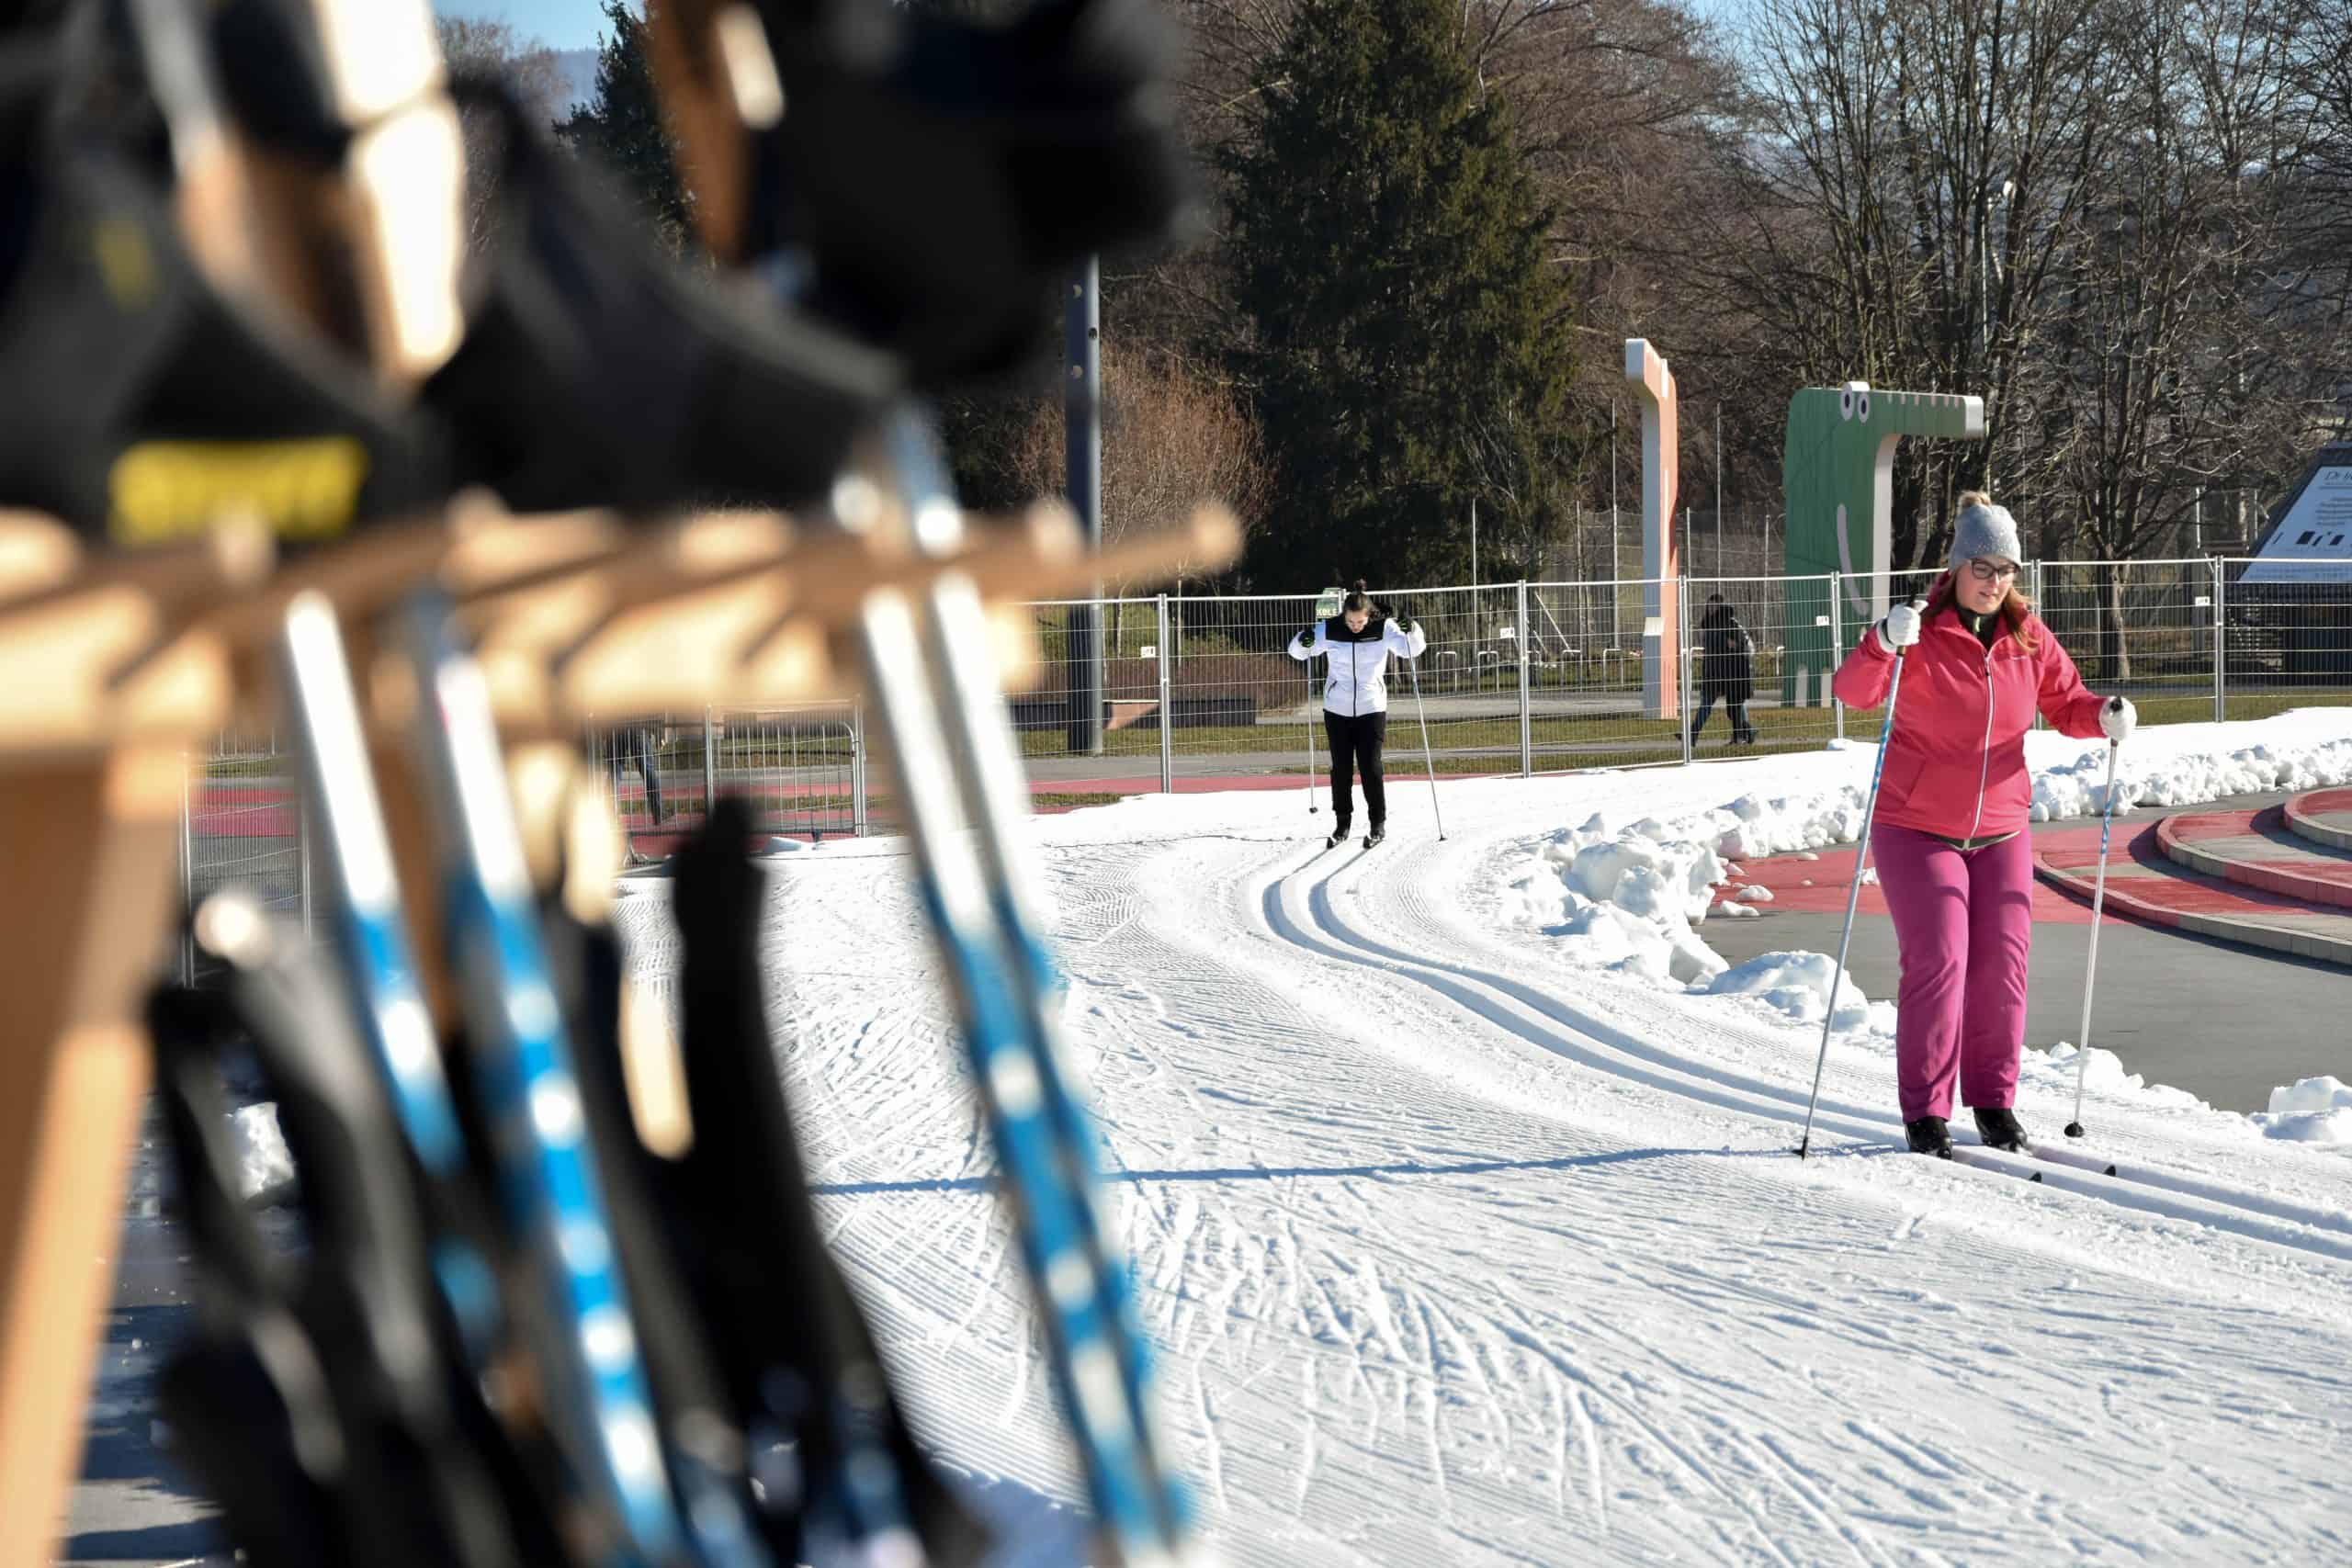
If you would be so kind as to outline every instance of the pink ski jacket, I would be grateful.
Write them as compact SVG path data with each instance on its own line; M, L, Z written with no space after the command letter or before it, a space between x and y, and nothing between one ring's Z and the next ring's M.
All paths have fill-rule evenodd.
M2023 743L2037 707L2062 734L2080 739L2098 738L2101 698L2085 687L2072 660L2037 615L2025 624L2037 644L2030 653L2006 631L1987 650L1947 602L1926 620L1919 641L1906 654L1894 730L1883 763L1875 820L1956 840L2021 831L2028 823L2031 792ZM1852 707L1876 707L1887 694L1895 662L1871 630L1838 670L1832 686L1837 699Z

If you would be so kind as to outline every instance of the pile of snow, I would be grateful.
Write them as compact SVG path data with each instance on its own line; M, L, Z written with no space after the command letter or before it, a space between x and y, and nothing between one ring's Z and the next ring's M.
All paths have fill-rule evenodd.
M1541 843L1534 856L1506 871L1504 910L1558 937L1569 961L1678 986L1704 982L1725 965L1692 931L1692 922L1703 919L1727 871L1709 834L1647 817L1621 826L1597 812L1581 828L1558 831Z
M2323 1144L2352 1145L2352 1087L2329 1075L2301 1079L2292 1086L2275 1088L2270 1094L2268 1113L2255 1113L2251 1119L2270 1137Z
M2079 1070L2086 1089L2130 1096L2143 1108L2209 1111L2212 1108L2198 1096L2168 1085L2150 1085L2142 1074L2126 1072L2120 1058L2111 1051L2093 1046L2077 1068L2078 1047L2063 1039L2045 1050L2030 1047L2024 1051L2020 1067L2020 1082L2023 1087L2072 1095Z
M1894 1010L1891 1003L1871 1003L1849 973L1841 972L1829 955L1803 952L1777 952L1763 954L1721 972L1702 988L1712 994L1757 997L1776 1011L1799 1023L1820 1023L1833 994L1832 978L1835 975L1835 1014L1830 1023L1833 1031L1892 1032Z
M1723 819L1717 844L1721 852L1734 859L1807 852L1853 840L1860 829L1865 802L1863 790L1850 785L1816 795L1769 799L1756 795L1744 795L1708 816Z
M2336 739L2308 745L2262 743L2223 751L2183 751L2171 755L2127 745L2117 759L2115 814L2127 815L2136 807L2173 807L2199 804L2233 795L2316 789L2352 782L2352 740ZM2107 750L2086 750L2073 761L2036 771L2030 817L2035 822L2098 816L2106 807Z

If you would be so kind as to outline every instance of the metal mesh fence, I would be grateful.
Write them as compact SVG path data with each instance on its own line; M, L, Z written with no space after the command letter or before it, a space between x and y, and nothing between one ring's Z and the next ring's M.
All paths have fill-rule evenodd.
M1864 578L1758 574L1667 581L1610 580L1375 591L1374 597L1422 624L1430 645L1414 665L1393 661L1388 673L1396 758L1417 747L1424 712L1435 769L1448 774L1635 766L1765 750L1813 750L1836 734L1874 739L1883 713L1845 709L1828 701L1827 676L1877 614ZM1011 702L1036 804L1046 809L1098 803L1141 789L1300 784L1329 768L1320 721L1323 667L1290 659L1286 646L1314 620L1313 594L1053 602L1031 606L1044 658L1043 680ZM2030 563L2020 584L2096 690L2131 694L2145 724L2260 717L2292 706L2352 703L2352 588L2340 563L2199 558L2152 561ZM637 848L652 855L700 825L713 789L749 795L760 832L817 840L894 829L899 817L888 767L869 770L863 713L840 705L653 716L595 725L583 739ZM308 861L296 773L273 733L220 736L207 757L190 760L181 853L185 907L234 884L286 915L309 919ZM1099 744L1072 701L1089 610L1104 650ZM1938 570L1891 573L1890 600L1925 593ZM1679 642L1682 655L1671 672L1657 669L1661 649ZM1710 595L1719 595L1731 622L1710 626ZM1748 694L1736 720L1729 701L1743 685Z
M1285 648L1314 621L1315 595L1047 602L1032 605L1044 659L1044 679L1034 690L1012 698L1012 714L1039 806L1077 805L1167 782L1272 777L1306 772L1310 739L1318 747L1321 669L1292 660ZM1099 738L1084 725L1078 659L1089 610L1093 614L1104 652Z
M583 737L588 761L610 784L617 815L633 848L645 834L690 833L702 823L707 807L703 763L704 741L703 716L664 715L634 716L592 727Z
M1843 654L1845 627L1857 624L1851 615L1832 615L1830 577L1760 577L1695 579L1690 584L1686 657L1690 673L1693 757L1702 758L1724 751L1817 750L1838 731L1838 714L1830 701L1826 675Z
M586 739L590 762L608 784L625 831L634 850L652 854L703 825L713 793L744 796L752 805L754 830L772 836L821 840L866 833L873 797L867 781L862 715L842 704L643 716L593 728Z
M862 739L862 716L853 709L798 707L716 714L712 716L713 778L721 793L741 795L751 802L758 828L772 835L812 840L864 835L868 829L868 799Z
M1012 718L1036 792L1048 796L1117 793L1084 787L1110 783L1156 787L1160 769L1159 656L1163 639L1157 599L1042 602L1031 606L1043 662L1043 678L1032 689L1011 697ZM1094 725L1087 724L1082 681L1089 620L1102 649L1102 691Z
M1431 762L1438 773L1456 774L1520 771L1521 757L1521 654L1528 637L1515 585L1408 591L1380 595L1424 630L1428 644L1417 660L1392 660L1385 677L1391 715L1390 752L1399 759L1420 742L1419 723L1425 715Z
M1392 723L1413 724L1416 676L1437 771L1451 773L1636 766L1762 750L1812 750L1836 736L1875 739L1883 710L1849 710L1831 700L1829 676L1888 604L1924 596L1941 568L1890 572L1883 600L1864 575L1728 575L1669 581L1607 580L1374 591L1423 626L1430 641L1416 670L1390 669ZM1320 674L1287 659L1283 646L1312 619L1312 599L1300 596L1100 601L1105 659L1100 750L1069 725L1073 602L1034 605L1047 662L1046 681L1014 709L1040 802L1074 804L1154 785L1159 769L1171 786L1267 781L1326 764L1318 723ZM2201 559L2030 563L2019 584L2097 687L2131 694L2147 724L2258 716L2303 702L2352 700L2352 587L2303 581L2233 592L2221 575L2245 566ZM1737 626L1709 628L1710 594L1720 594ZM1682 650L1670 680L1655 667L1665 647ZM1748 694L1736 730L1728 698L1744 685ZM1163 673L1172 733L1160 734ZM1391 746L1418 744L1418 727ZM1685 728L1702 719L1686 752Z
M1672 585L1630 581L1530 584L1526 591L1529 761L1534 771L1556 771L1596 766L1626 766L1681 760L1680 669L1662 692L1654 668L1663 644L1651 632L1654 618L1663 626L1660 590L1672 596ZM1486 590L1490 594L1509 592L1516 604L1517 590Z
M244 736L225 733L218 737L208 756L190 759L185 786L180 857L183 913L220 890L238 886L279 915L308 923L310 912L307 856L297 776L290 759L279 753L274 734ZM184 938L177 951L184 978L198 978L194 948Z
M2224 716L2233 719L2256 717L2294 706L2352 702L2352 581L2345 581L2343 561L2290 561L2271 558L2261 560L2228 559L2220 563L2225 648L2220 682Z
M2085 682L2104 694L2128 695L2146 723L2193 721L2213 717L2214 579L2209 560L2041 563L2029 588L2041 618L2073 660Z

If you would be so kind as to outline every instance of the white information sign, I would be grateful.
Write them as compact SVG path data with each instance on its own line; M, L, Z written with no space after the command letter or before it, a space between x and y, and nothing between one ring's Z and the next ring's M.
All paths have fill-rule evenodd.
M2270 530L2240 581L2248 584L2324 583L2352 582L2352 448L2339 446L2327 449L2278 524Z

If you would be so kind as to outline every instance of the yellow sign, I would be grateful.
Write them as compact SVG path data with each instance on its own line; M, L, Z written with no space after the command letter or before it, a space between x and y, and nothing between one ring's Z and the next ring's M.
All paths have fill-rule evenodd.
M153 545L203 534L231 513L257 517L277 536L297 540L326 538L344 532L353 521L368 468L368 452L360 442L345 435L254 442L153 441L130 446L117 458L109 473L110 533L117 541L130 545Z

